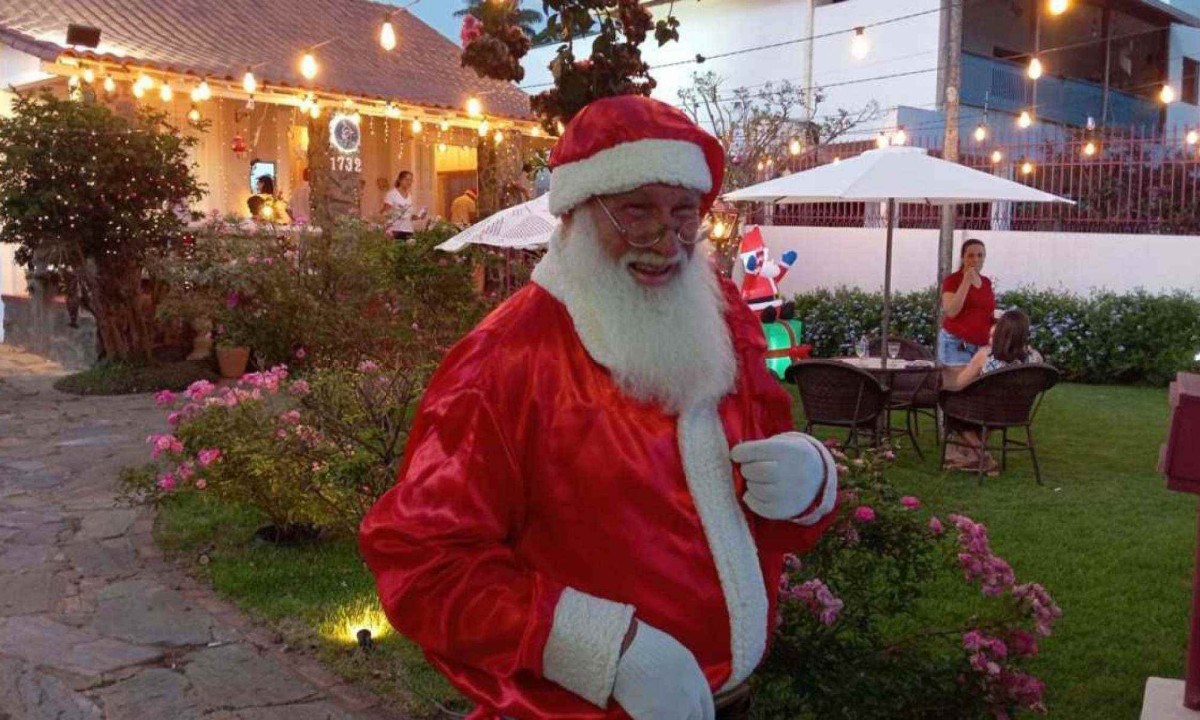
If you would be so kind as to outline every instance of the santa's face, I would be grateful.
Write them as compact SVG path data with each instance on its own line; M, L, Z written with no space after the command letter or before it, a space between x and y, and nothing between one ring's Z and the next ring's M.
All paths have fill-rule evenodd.
M669 185L652 184L624 193L606 196L589 201L592 216L604 219L596 224L600 244L605 254L631 275L635 282L644 287L663 287L675 281L691 258L696 246L679 242L680 238L694 239L699 230L701 195L698 191Z

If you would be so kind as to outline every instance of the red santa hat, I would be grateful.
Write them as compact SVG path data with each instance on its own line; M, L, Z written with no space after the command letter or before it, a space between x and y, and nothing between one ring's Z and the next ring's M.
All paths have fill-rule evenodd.
M764 241L760 228L756 226L749 231L743 234L740 242L739 251L739 255L744 255L756 253L764 250Z
M551 171L549 207L552 214L559 217L594 196L626 192L647 184L668 184L694 189L703 193L701 213L706 215L721 188L724 168L724 151L718 140L697 125L679 109L660 101L636 95L623 95L596 100L579 111L567 125L552 152L549 164Z

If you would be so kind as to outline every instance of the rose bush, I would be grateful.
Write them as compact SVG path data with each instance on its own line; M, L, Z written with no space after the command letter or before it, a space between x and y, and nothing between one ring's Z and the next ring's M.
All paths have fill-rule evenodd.
M1044 588L1036 583L1019 583L1009 564L992 551L985 526L962 515L932 516L922 512L919 498L902 495L884 480L886 461L881 452L850 460L835 447L842 485L838 518L810 555L787 558L780 590L781 618L768 659L757 675L756 715L762 717L887 718L1007 718L1022 711L1044 713L1043 683L1027 671L1030 660L1039 653L1038 639L1050 635L1061 611Z

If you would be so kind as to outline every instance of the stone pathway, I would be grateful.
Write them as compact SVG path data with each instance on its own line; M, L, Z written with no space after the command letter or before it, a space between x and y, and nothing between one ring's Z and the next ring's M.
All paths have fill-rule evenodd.
M55 364L0 343L0 720L191 720L351 720L385 718L374 697L337 679L310 657L286 651L271 633L252 625L230 605L162 559L152 539L150 511L118 505L114 499L119 469L146 460L145 436L160 429L162 418L150 396L82 397L58 393L50 386L64 371Z

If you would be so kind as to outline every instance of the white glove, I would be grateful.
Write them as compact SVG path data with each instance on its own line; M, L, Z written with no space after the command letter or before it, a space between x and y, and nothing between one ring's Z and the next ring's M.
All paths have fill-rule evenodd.
M669 635L645 623L639 622L634 639L618 663L612 696L634 720L714 720L715 715L713 696L706 678L691 651Z
M837 495L837 476L836 465L832 456L824 445L810 436L796 432L786 432L767 439L740 443L732 449L731 459L741 465L741 472L747 482L747 489L743 499L751 510L765 518L781 520L793 519L801 525L813 525L834 509ZM819 492L821 500L816 508L802 517L796 518L817 499Z

